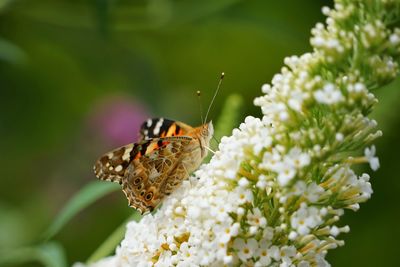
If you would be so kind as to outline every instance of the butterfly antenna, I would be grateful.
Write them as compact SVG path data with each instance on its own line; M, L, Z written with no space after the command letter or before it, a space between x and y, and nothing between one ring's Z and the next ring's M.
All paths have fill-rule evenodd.
M208 115L215 99L217 95L223 80L224 76L225 76L224 72L222 72L220 78L217 88L212 99L207 111L204 122L205 124L207 121Z
M201 92L199 89L196 93L198 98L200 112L201 120L201 124L203 124L206 122L204 121L203 120L203 112L201 98Z

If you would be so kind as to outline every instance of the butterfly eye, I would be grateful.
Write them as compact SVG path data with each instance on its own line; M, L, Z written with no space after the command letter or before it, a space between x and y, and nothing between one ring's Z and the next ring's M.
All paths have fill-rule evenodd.
M145 199L148 201L152 199L153 198L153 194L154 193L150 192L146 194Z
M141 181L141 178L139 177L134 180L134 185L138 185Z
M201 133L203 136L207 136L208 134L208 129L205 127L202 128L202 133Z

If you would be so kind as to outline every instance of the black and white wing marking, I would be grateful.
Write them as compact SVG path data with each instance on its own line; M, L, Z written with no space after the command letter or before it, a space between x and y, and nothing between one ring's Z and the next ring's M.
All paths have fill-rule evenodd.
M103 180L115 182L122 184L122 179L124 176L125 171L129 165L131 161L139 151L137 151L141 148L139 144L132 143L121 147L107 153L100 157L96 162L93 168L96 175L98 179Z
M175 121L163 118L151 118L153 119L149 119L143 123L140 130L141 140L148 140L153 138L164 137L168 136L167 133L171 126L175 124Z

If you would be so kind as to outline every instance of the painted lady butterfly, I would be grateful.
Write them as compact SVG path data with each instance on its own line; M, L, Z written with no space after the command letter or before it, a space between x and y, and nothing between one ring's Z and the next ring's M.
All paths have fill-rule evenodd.
M206 155L210 140L213 134L213 127L212 122L206 123L198 127L194 128L183 123L161 118L147 120L141 127L141 141L118 148L106 154L99 158L94 167L94 171L97 177L101 180L116 182L122 185L122 189L129 201L129 205L143 213L151 211L158 205L165 195L169 195L182 181L188 177L190 173L197 169Z
M116 182L122 185L122 189L126 196L130 206L138 210L142 213L151 212L160 202L165 196L170 194L173 190L181 184L184 179L188 178L189 174L197 169L208 153L210 140L213 135L213 127L212 122L206 123L209 112L221 85L225 73L222 73L216 90L207 111L206 116L202 125L194 128L184 123L161 118L150 119L143 123L140 130L141 136L141 141L118 148L104 155L98 159L94 167L94 171L97 177L101 180ZM200 97L200 91L196 92Z
M143 213L153 210L164 197L168 195L188 177L190 173L197 169L207 154L207 149L214 130L211 122L207 123L195 128L183 123L161 118L147 120L141 127L141 141L118 148L104 155L98 159L94 167L94 171L97 177L101 180L116 182L122 185L122 189L129 201L129 205Z

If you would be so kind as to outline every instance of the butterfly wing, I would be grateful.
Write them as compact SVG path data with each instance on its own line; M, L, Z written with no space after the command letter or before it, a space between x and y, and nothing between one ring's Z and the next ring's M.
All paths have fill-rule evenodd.
M95 174L98 179L103 180L115 182L122 184L122 179L124 176L126 169L134 156L139 152L141 148L140 143L133 143L121 147L107 153L100 157L96 162L94 166L94 170Z
M184 136L175 137L155 138L149 140L145 140L135 144L130 144L112 151L102 156L96 163L94 168L96 176L100 179L120 183L131 207L137 209L142 213L153 210L167 193L168 194L186 178L190 175L185 168L183 159L190 152L192 148L191 144L196 145L192 137Z
M118 148L105 154L97 160L94 167L94 171L97 178L108 181L117 182L121 184L127 168L132 161L133 160L138 160L144 155L153 157L157 157L157 149L163 149L170 141L176 142L176 140L171 140L168 142L158 139L151 139L147 140L143 140L138 143L132 143Z
M153 118L149 119L142 124L140 131L141 139L144 140L148 140L154 138L160 138L174 136L183 136L194 129L192 127L183 123L163 118Z
M123 191L128 199L129 205L143 213L153 210L165 196L169 194L185 179L189 176L184 164L184 159L188 153L187 151L193 138L184 136L182 137L169 137L157 139L153 139L149 147L149 151L138 159L134 159L128 167L122 183ZM155 146L155 140L157 140L157 146Z

